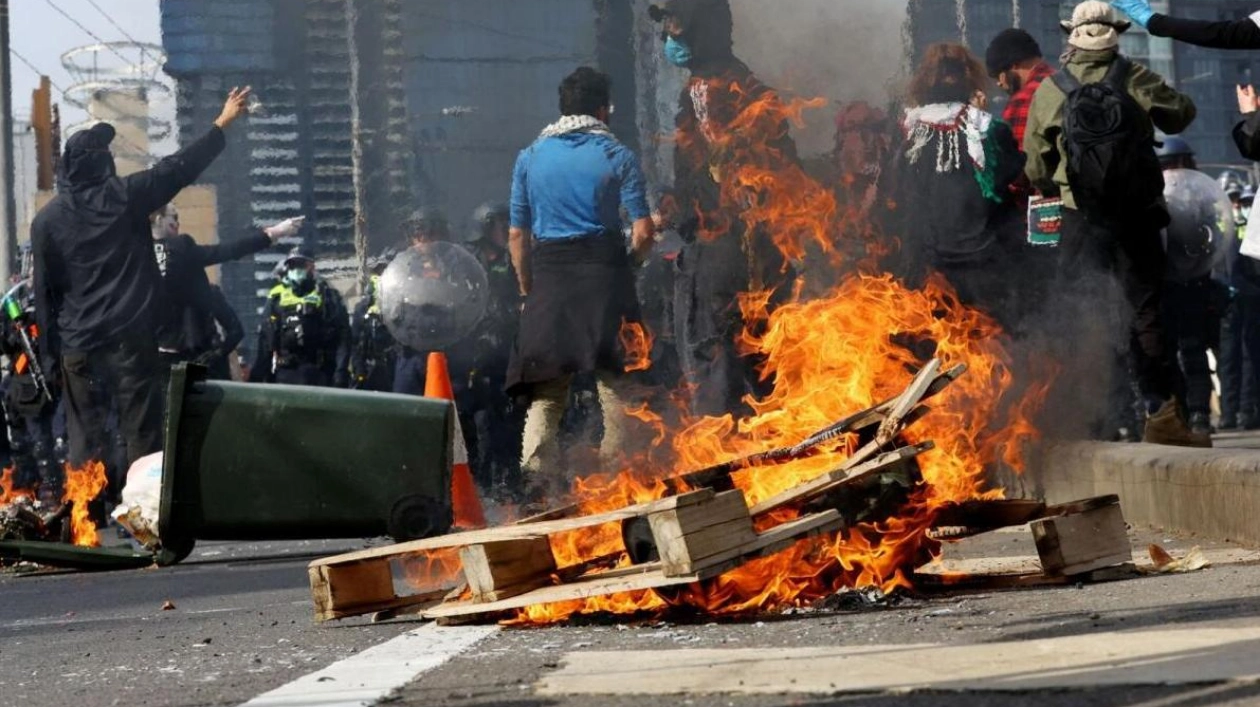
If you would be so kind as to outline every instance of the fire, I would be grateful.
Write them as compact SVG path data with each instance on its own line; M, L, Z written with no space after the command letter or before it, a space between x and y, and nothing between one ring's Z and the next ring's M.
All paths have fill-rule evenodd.
M654 337L650 330L643 324L638 322L629 322L623 318L618 336L625 354L625 372L629 373L649 370L652 364L651 357L651 352L654 341Z
M96 524L90 517L89 504L98 497L107 485L105 465L98 461L91 461L80 468L74 468L67 464L63 499L63 503L72 504L70 517L73 544L83 547L98 547L100 543Z
M690 419L668 437L658 432L655 446L617 474L576 480L572 493L584 515L655 499L678 491L660 480L798 442L840 419L900 393L917 370L934 357L946 368L965 363L968 373L927 403L932 411L908 430L905 443L935 442L935 449L916 459L921 480L905 490L893 517L868 521L831 536L803 539L786 551L747 564L720 577L670 593L637 592L523 609L517 622L546 624L578 613L654 611L679 602L719 615L788 607L820 599L844 587L910 587L909 573L929 560L940 548L927 534L939 509L952 502L1003 497L989 475L1002 465L1022 472L1024 448L1039 436L1030 419L1039 411L1055 371L1044 366L1033 371L1038 384L1017 383L1015 371L1028 365L1007 354L1003 330L989 315L964 305L944 278L933 276L916 289L879 270L877 259L899 247L893 234L880 234L863 209L839 206L834 192L809 177L784 151L782 136L815 101L785 101L768 92L745 98L743 109L724 126L707 124L703 137L679 134L679 146L685 156L706 150L723 208L716 213L702 213L701 238L728 238L731 224L719 222L738 213L742 233L766 233L789 262L805 262L806 268L790 303L773 305L769 291L748 292L741 301L747 327L740 340L742 351L760 360L762 377L774 383L771 393L750 401L752 416ZM732 477L750 505L836 469L854 450L855 438L841 438L815 455L780 465L746 468ZM553 537L551 547L562 569L612 557L628 565L617 524ZM662 415L643 406L630 409L631 416L661 428ZM761 527L791 519L792 511L759 521Z
M28 490L16 488L13 478L15 472L14 468L9 467L0 472L0 506L10 504L21 498L33 499L34 494Z

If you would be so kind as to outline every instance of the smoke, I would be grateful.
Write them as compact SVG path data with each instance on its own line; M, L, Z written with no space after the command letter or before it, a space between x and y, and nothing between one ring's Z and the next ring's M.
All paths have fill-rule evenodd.
M805 97L822 97L839 102L865 100L882 107L894 90L904 62L903 28L907 9L907 0L730 0L735 22L735 52L770 86L788 94ZM805 130L793 131L803 155L829 151L832 146L835 110L811 110Z

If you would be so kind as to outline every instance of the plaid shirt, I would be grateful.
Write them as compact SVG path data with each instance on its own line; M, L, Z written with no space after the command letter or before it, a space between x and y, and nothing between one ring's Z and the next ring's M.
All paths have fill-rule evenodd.
M1011 127L1017 144L1022 151L1027 122L1030 108L1033 98L1041 84L1045 79L1053 75L1056 71L1048 64L1043 62L1035 66L1024 84L1010 99L1002 117Z

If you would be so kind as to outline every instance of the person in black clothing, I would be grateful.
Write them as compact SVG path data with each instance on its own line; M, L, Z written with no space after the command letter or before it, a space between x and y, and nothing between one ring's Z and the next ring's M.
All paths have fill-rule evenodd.
M55 463L52 427L56 391L48 387L47 378L41 381L35 370L36 361L32 361L28 346L38 346L38 329L34 320L34 297L29 281L23 281L9 291L2 302L2 332L0 336L0 351L7 360L2 387L2 405L6 422L10 456L9 466L15 470L15 488L36 490L39 499L54 508L60 501L62 493L61 468Z
M451 366L466 377L456 385L457 403L466 435L471 432L472 441L469 447L474 473L482 484L491 488L515 480L519 473L521 430L524 420L522 407L516 405L505 390L510 354L517 333L520 305L518 281L508 250L510 211L507 203L485 203L474 212L472 237L467 246L487 274L490 298L486 313L472 334L456 345Z
M928 47L910 83L909 102L901 123L905 137L896 162L896 188L901 222L895 232L902 236L902 246L893 269L915 287L931 272L940 272L957 291L961 302L983 309L1008 325L1013 312L1008 312L1016 284L1010 277L1013 261L1019 251L1024 222L1011 188L1022 176L1025 161L1009 125L990 115L978 101L988 80L984 65L961 44L936 44ZM932 218L925 218L918 206L932 208Z
M651 18L662 23L666 60L690 72L681 94L676 120L675 177L676 214L667 214L685 243L677 262L675 321L680 362L692 392L691 413L700 416L742 415L750 411L744 400L746 395L767 393L769 382L760 380L757 358L741 355L736 341L746 326L738 296L751 291L774 291L773 302L781 302L789 293L795 277L767 227L744 223L748 203L772 196L739 183L740 166L756 162L763 171L777 175L800 168L788 125L771 110L760 110L757 106L771 105L778 99L733 52L733 20L728 0L669 0L651 7ZM777 176L769 188L779 187Z
M396 251L388 249L372 262L372 272L367 293L355 306L351 323L352 349L350 361L350 374L351 388L358 390L388 392L393 391L393 378L399 346L385 325L381 314L379 292L381 275L396 255Z
M1153 36L1170 38L1203 47L1223 49L1260 49L1260 11L1247 18L1233 21L1214 21L1183 19L1154 12L1148 0L1112 0L1111 5L1125 13L1136 23L1149 31Z
M233 89L213 127L203 137L148 170L118 178L109 146L115 135L113 127L102 122L67 139L58 171L58 195L36 215L31 232L34 260L34 285L42 354L48 370L59 371L64 387L72 466L103 459L106 411L92 391L98 381L117 405L128 464L161 448L162 411L157 339L162 283L152 244L148 217L193 182L225 148L225 129L247 112L248 89ZM111 484L110 495L120 491Z
M286 220L248 237L215 245L200 245L190 235L181 233L178 209L169 203L153 215L154 251L162 277L164 289L158 332L159 353L165 371L181 362L197 362L205 364L220 358L226 361L227 354L234 350L242 337L238 337L230 348L223 351L216 324L239 327L240 323L234 312L224 311L222 293L216 299L205 268L241 258L267 249L281 239L296 236L304 219L300 217Z
M195 361L207 366L209 378L215 380L233 380L231 358L245 337L244 326L219 286L211 285L210 289L209 308L205 314L202 328L203 336L198 348L204 352Z
M434 207L425 207L416 211L405 221L404 225L410 235L411 247L420 249L424 244L451 240L449 221L442 211ZM420 352L408 347L402 347L398 356L393 383L393 393L421 396L425 393L427 352ZM456 386L459 376L453 372L452 386Z
M250 372L250 382L269 382L283 384L345 388L349 386L348 365L350 346L350 320L344 302L339 292L315 274L315 261L309 256L295 250L283 263L279 281L269 293L260 330L256 357Z

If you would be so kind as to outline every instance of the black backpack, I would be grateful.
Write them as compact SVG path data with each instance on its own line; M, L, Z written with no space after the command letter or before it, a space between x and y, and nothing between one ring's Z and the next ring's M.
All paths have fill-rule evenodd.
M1053 80L1067 97L1063 114L1063 131L1067 177L1079 211L1092 221L1107 222L1122 220L1128 216L1147 213L1161 205L1164 187L1162 170L1156 153L1152 130L1143 124L1151 119L1127 90L1127 80L1132 64L1123 57L1117 57L1100 83L1083 84L1065 68L1054 75Z

